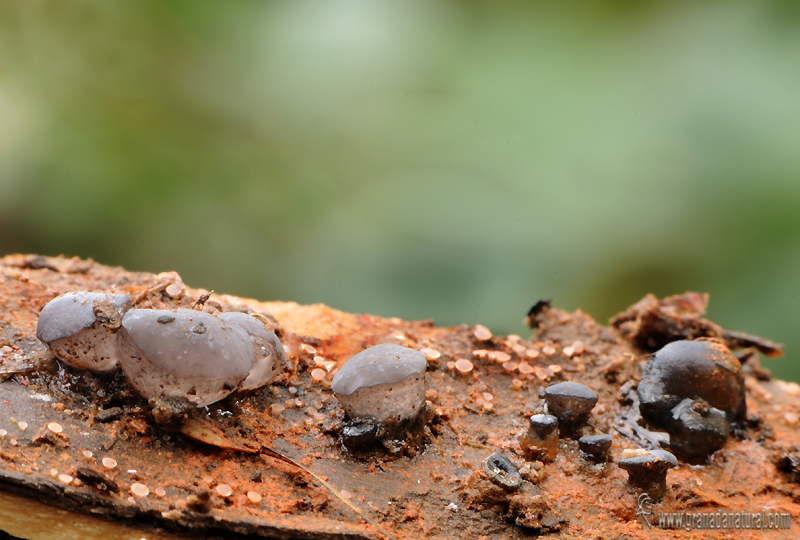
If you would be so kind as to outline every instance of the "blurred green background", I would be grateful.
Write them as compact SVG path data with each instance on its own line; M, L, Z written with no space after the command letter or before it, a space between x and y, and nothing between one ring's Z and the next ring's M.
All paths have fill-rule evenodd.
M0 253L73 254L136 271L178 271L188 285L256 298L320 302L345 310L415 319L432 318L440 325L483 322L495 332L529 334L521 322L529 306L541 296L570 311L580 307L602 322L651 291L661 296L693 290L711 293L710 318L726 327L762 335L787 344L787 357L764 361L778 376L800 380L798 320L800 279L800 5L796 2L469 2L415 1L393 2L20 1L0 0Z

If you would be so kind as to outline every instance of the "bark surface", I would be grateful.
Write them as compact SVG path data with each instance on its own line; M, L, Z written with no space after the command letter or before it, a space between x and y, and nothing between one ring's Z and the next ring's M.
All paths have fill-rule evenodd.
M436 327L433 323L346 313L324 306L244 299L186 287L176 273L133 273L83 260L16 255L0 259L0 487L78 512L100 513L194 534L221 531L276 538L526 538L536 534L562 538L674 538L675 531L646 528L637 512L774 512L790 515L791 529L771 532L770 538L793 538L800 535L800 385L772 379L759 363L759 353L778 355L780 347L763 339L723 329L702 317L707 296L693 293L661 300L649 296L603 327L583 312L567 313L540 301L530 314L531 336L492 336L481 327ZM167 309L200 307L209 312L241 311L258 314L273 322L290 358L288 370L267 387L234 396L165 423L118 372L98 376L62 365L35 337L36 322L43 305L62 293L83 290L131 294L137 308ZM641 507L641 490L628 484L628 474L616 465L625 449L657 448L660 432L640 418L635 390L648 354L671 340L714 338L734 348L745 372L747 417L736 426L724 446L707 458L669 469L664 498ZM347 420L329 385L336 371L355 353L379 343L394 343L426 352L428 360L425 420L406 436L364 449L345 445L341 433ZM600 398L587 425L559 439L557 457L549 463L528 461L519 444L531 415L544 412L543 389L551 383L570 380L590 386ZM603 433L614 436L608 463L592 461L578 449L578 436ZM680 534L687 538L729 538L732 530L694 530ZM763 538L764 530L734 531L736 538Z

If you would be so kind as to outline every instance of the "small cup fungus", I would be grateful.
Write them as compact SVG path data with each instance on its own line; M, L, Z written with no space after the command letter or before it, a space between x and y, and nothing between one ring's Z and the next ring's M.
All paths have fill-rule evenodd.
M596 393L588 386L575 382L569 381L551 385L545 389L545 396L548 412L558 418L562 425L572 427L577 427L586 423L589 418L591 412L598 400Z
M204 406L222 399L238 388L248 376L254 364L253 342L245 330L237 325L229 324L212 315L197 311L182 309L174 311L134 309L125 314L119 334L118 353L120 364L130 383L147 399L187 401L197 406Z
M67 364L97 373L111 372L117 366L116 351L116 333L120 324L120 319L131 306L131 298L124 294L109 294L98 292L70 292L58 297L47 304L43 309L38 319L36 333L38 339L47 345L53 354Z
M666 477L668 469L677 467L678 463L674 455L664 450L651 450L653 451L635 452L629 457L624 456L618 463L619 467L627 471L629 478L628 482L631 487L645 491L655 500L661 499L667 490Z
M394 344L382 344L367 349L351 357L342 367L332 380L331 388L350 418L373 417L378 423L396 423L414 420L423 408L425 401L425 370L427 366L427 359L424 353Z
M480 466L475 468L467 481L464 495L471 506L477 509L486 510L492 507L508 508L510 502L527 485L522 482L522 474L515 464L505 455L498 453L493 453L484 460Z
M559 433L558 428L559 422L555 416L547 414L537 414L529 417L529 426L527 432L520 437L519 442L521 450L528 458L544 462L550 462L554 460L558 451L558 441Z
M484 471L493 483L509 491L515 490L519 488L521 483L521 475L516 465L505 456L495 452L484 461L483 466Z

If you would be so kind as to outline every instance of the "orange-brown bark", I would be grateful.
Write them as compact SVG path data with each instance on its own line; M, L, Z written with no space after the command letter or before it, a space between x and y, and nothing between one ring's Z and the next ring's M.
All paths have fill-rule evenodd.
M467 326L440 328L427 321L415 322L344 313L322 305L264 302L213 293L206 305L209 311L247 310L275 320L290 359L290 369L271 386L246 394L237 394L196 413L181 426L161 426L120 374L100 377L68 369L51 359L34 335L38 313L49 300L67 291L92 290L129 293L140 307L189 308L207 291L186 288L174 295L176 274L132 273L83 260L10 255L0 261L0 434L0 488L19 492L78 511L101 512L182 530L220 529L277 538L524 538L534 533L573 538L673 538L674 531L644 530L636 513L638 492L627 485L627 474L616 465L623 450L651 444L631 400L647 350L635 310L616 319L621 330L600 325L582 312L568 313L546 306L532 321L539 327L531 336L491 336ZM702 463L682 464L668 472L668 491L655 511L780 511L792 515L792 530L769 533L775 538L796 537L800 524L800 385L769 379L752 352L745 363L748 418L722 448ZM384 341L430 351L427 394L430 422L423 436L424 448L410 448L395 457L386 451L353 457L341 444L342 409L328 387L335 371L354 353ZM550 381L574 380L592 387L600 398L586 431L614 435L610 463L595 465L580 454L575 440L561 439L556 460L546 464L527 462L517 443L530 415L542 411L541 389ZM522 468L524 488L510 494L488 480L482 464L494 452L502 453ZM719 327L703 319L695 307L668 303L658 315L698 332ZM731 531L693 531L682 538L726 537ZM320 382L311 376L311 371L325 365L331 369ZM761 538L762 531L740 531L736 538ZM292 460L327 481L327 486L293 464ZM357 508L367 523L341 497Z

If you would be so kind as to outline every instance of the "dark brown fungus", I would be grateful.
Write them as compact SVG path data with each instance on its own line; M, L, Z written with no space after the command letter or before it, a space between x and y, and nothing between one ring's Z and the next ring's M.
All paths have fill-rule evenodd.
M695 458L707 456L723 446L730 432L730 425L724 413L718 409L712 407L706 402L702 400L691 400L687 398L672 410L672 420L668 428L670 435L670 447L681 456L687 458Z
M613 441L612 437L607 434L592 435L584 436L579 439L579 447L583 455L587 458L594 461L601 462L607 461L609 452Z
M527 458L544 462L552 462L556 457L558 450L558 441L559 433L558 428L559 422L555 416L548 414L537 414L530 417L528 430L519 438L520 448Z
M481 465L472 473L467 481L465 494L469 504L480 511L495 507L504 512L509 507L509 501L515 497L526 492L530 484L522 484L521 475L516 465L505 456L499 453L494 453L486 458Z
M684 399L702 399L711 406L724 412L730 421L740 420L744 419L746 411L743 375L740 363L725 345L711 341L675 341L665 346L651 356L646 365L638 389L641 414L654 422L668 423L672 415L671 411Z
M521 477L517 466L502 454L496 453L491 455L485 460L483 465L484 471L495 484L509 491L517 490L520 487Z
M670 433L671 447L682 456L689 458L698 458L711 454L723 445L729 434L731 422L744 420L746 413L744 379L740 362L725 345L716 341L676 341L665 346L650 357L644 369L638 392L641 415Z
M575 427L585 424L589 418L591 412L598 400L596 393L588 386L575 382L569 381L554 384L545 389L545 396L548 412L557 417L560 423L568 427Z
M342 428L342 436L345 443L348 448L355 449L366 447L374 443L380 434L380 425L373 417L361 417L352 419L344 424Z
M653 499L658 500L662 498L667 490L666 477L668 469L677 467L678 463L674 455L664 450L635 450L623 452L623 459L618 462L618 466L626 471L629 477L628 483L631 487L648 493Z

